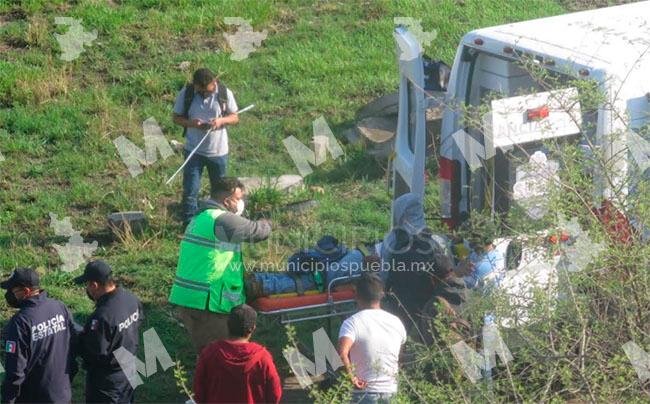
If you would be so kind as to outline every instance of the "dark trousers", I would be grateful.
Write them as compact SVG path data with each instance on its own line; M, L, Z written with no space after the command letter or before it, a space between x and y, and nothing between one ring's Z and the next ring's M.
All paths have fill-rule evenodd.
M189 222L196 213L198 206L198 195L200 188L202 172L204 167L207 167L210 183L213 188L218 178L226 176L227 170L228 155L213 157L208 157L194 154L183 170L183 198L182 202L183 210L183 214L185 222ZM185 150L184 153L185 159L189 155L189 151Z
M86 378L86 403L100 403L123 404L129 404L134 402L134 390L131 386L125 374L121 371L109 371L105 372L99 371L88 371Z

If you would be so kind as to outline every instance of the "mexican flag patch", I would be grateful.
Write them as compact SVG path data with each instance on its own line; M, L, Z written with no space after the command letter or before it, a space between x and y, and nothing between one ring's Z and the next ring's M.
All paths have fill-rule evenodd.
M16 346L17 346L15 341L6 341L5 348L6 353L15 353L16 351Z

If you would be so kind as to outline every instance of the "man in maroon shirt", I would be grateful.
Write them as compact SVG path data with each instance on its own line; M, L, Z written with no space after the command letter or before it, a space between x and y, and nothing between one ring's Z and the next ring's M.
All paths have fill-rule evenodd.
M249 341L255 329L257 315L254 309L247 305L243 304L232 309L228 319L229 339L214 342L204 348L200 355L195 372L193 386L195 403L277 403L281 400L282 390L280 380L271 355L263 346Z

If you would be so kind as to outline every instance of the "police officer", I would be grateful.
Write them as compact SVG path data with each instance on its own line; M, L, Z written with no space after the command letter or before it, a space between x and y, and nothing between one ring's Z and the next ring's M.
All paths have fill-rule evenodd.
M5 359L4 365L6 374L1 389L2 403L31 402L69 403L71 399L71 380L77 371L73 351L76 333L72 315L68 309L62 302L48 297L46 291L39 288L39 276L35 270L28 268L19 268L14 271L9 279L0 283L0 287L6 290L5 296L8 306L20 309L11 319L3 331L2 336Z
M135 357L139 341L139 326L144 317L141 303L133 294L117 285L113 280L111 267L100 259L87 264L83 274L74 280L76 284L85 284L88 297L96 303L95 310L88 319L80 336L80 352L87 372L86 385L86 403L132 403L134 396L134 391L129 381L128 372L132 367L123 369L114 352L122 347Z

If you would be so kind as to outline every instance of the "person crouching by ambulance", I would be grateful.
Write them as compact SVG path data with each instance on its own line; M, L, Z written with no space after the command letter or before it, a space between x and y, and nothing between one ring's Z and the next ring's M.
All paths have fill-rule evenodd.
M71 381L77 369L73 354L76 334L76 328L71 313L62 302L48 297L47 293L39 287L39 277L36 271L30 268L19 268L14 271L10 278L0 283L0 287L6 290L5 296L8 306L20 309L9 321L2 333L2 347L4 351L4 380L1 388L0 403L23 403L36 402L69 403L71 399Z
M128 377L135 368L135 362L127 370L123 368L114 354L118 349L123 348L135 357L139 343L139 327L144 318L144 314L141 302L130 292L117 285L113 279L111 266L98 259L87 264L83 274L73 280L77 284L85 284L87 296L95 303L95 310L89 317L80 336L80 352L86 372L86 403L132 403L134 399L134 391Z
M190 222L181 241L176 275L174 280L169 299L170 303L177 306L177 314L187 330L198 355L208 343L228 338L227 319L231 309L246 302L244 287L244 269L241 248L241 242L259 242L267 239L271 231L271 223L266 220L252 221L240 216L244 209L244 186L237 178L224 177L217 180L205 207Z

